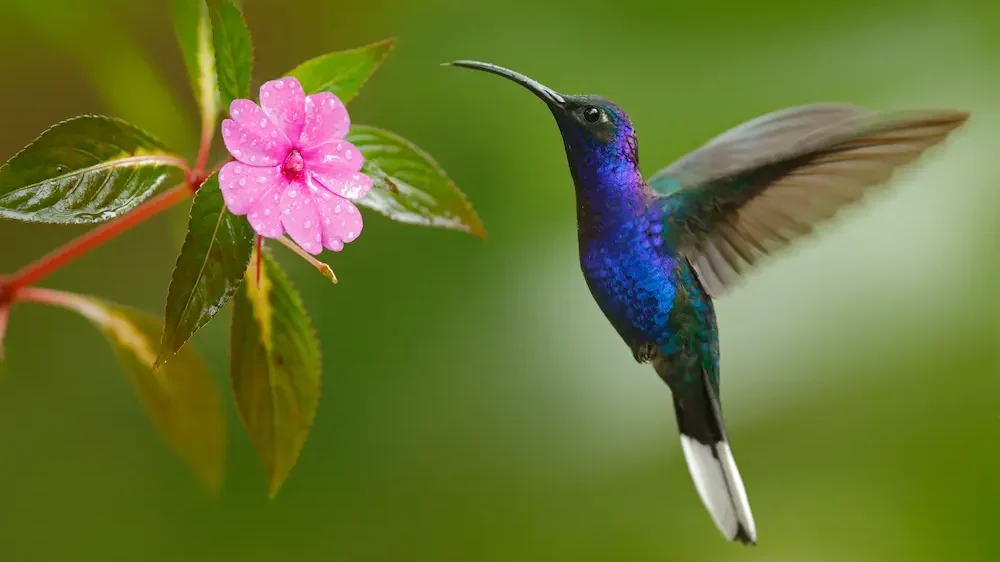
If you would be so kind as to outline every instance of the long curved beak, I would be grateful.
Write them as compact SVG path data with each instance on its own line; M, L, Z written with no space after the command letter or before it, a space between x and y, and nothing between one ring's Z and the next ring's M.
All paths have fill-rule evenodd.
M560 109L565 106L566 100L564 96L531 78L513 71L490 63L466 60L461 60L444 64L447 65L461 67L482 71L498 75L513 81L535 94L553 109Z

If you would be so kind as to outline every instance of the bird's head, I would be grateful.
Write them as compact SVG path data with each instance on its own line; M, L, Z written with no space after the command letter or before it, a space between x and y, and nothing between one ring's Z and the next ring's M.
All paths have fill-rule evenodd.
M522 74L488 63L473 61L454 61L450 65L479 70L504 77L524 87L546 103L556 120L563 138L569 162L575 173L585 173L589 170L596 171L601 168L638 167L638 150L634 128L626 113L614 103L601 97L589 95L564 95Z

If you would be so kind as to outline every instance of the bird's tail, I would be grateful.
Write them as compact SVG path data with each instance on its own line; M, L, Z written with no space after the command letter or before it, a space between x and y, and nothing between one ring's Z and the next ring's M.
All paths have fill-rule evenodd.
M684 389L674 389L674 403L683 452L698 493L718 528L726 538L750 545L756 544L756 529L745 489L726 437L721 411L711 383L705 378L702 384L686 384Z

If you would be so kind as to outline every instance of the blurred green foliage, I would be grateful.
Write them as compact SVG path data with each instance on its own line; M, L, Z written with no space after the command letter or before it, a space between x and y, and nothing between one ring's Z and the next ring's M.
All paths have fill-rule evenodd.
M325 387L311 437L277 500L266 500L266 477L246 436L233 431L223 495L213 502L157 435L104 339L79 317L26 304L13 310L0 389L0 559L10 562L60 560L645 561L682 559L796 561L994 561L1000 557L996 520L1000 387L998 363L1000 252L1000 173L995 162L1000 140L1000 4L940 0L805 2L528 1L403 0L357 2L244 0L255 43L257 84L312 56L396 36L397 48L351 108L354 120L388 125L433 154L475 203L491 235L485 243L465 235L394 224L370 213L363 239L331 259L341 281L336 287L279 247L321 335ZM757 517L760 546L747 550L721 540L697 499L678 447L668 392L648 367L638 367L588 296L576 263L573 194L556 129L541 103L508 84L437 65L458 58L483 58L524 72L559 90L605 94L629 109L641 135L643 164L650 173L724 129L773 108L834 99L881 108L940 106L972 111L966 130L878 195L758 272L718 306L722 333L723 391L731 440ZM143 126L189 156L196 146L196 114L165 3L118 0L10 0L0 4L1 155L12 155L53 122L86 112L111 113ZM187 216L181 208L109 244L50 278L48 286L96 294L159 314ZM12 271L85 229L0 222L0 271ZM227 321L210 324L194 340L225 388Z

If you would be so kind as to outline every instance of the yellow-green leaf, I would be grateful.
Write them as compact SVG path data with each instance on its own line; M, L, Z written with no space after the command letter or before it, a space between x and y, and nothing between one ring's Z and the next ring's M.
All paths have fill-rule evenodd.
M272 499L296 463L312 424L319 400L321 380L320 356L314 330L300 297L282 270L266 253L262 255L258 281L256 251L251 259L245 278L236 296L231 330L230 373L236 405L253 443L269 475L269 494Z
M225 456L225 421L220 398L210 372L199 355L190 347L182 348L169 364L153 370L160 333L161 320L156 316L94 298L77 295L67 295L61 298L62 304L84 316L105 334L114 349L141 401L157 429L169 444L191 467L211 491L217 491L221 485Z
M202 116L203 133L208 133L214 130L216 118L219 112L220 97L217 76L215 52L211 20L208 6L205 0L174 0L174 23L177 38Z
M353 49L330 53L308 60L289 72L288 75L298 79L308 95L323 91L332 92L345 104L357 95L363 85L375 71L394 46L395 39L387 39L379 42Z
M358 203L399 222L463 231L485 239L486 233L483 223L465 196L432 157L409 141L392 132L366 125L353 125L347 137L361 152L366 160L362 171L372 177L375 188Z
M208 0L209 11L212 23L218 85L222 105L227 108L234 99L251 99L250 87L253 58L252 44L249 29L239 8L232 0Z
M186 164L182 158L168 151L162 143L141 130L121 120L98 116L85 116L58 123L0 167L0 217L32 222L72 224L103 222L124 214L155 194L184 180Z
M215 316L235 293L243 279L253 245L254 233L245 217L232 215L226 208L216 173L209 177L198 190L191 208L187 235L176 263L168 291L163 334L156 365L164 362Z

